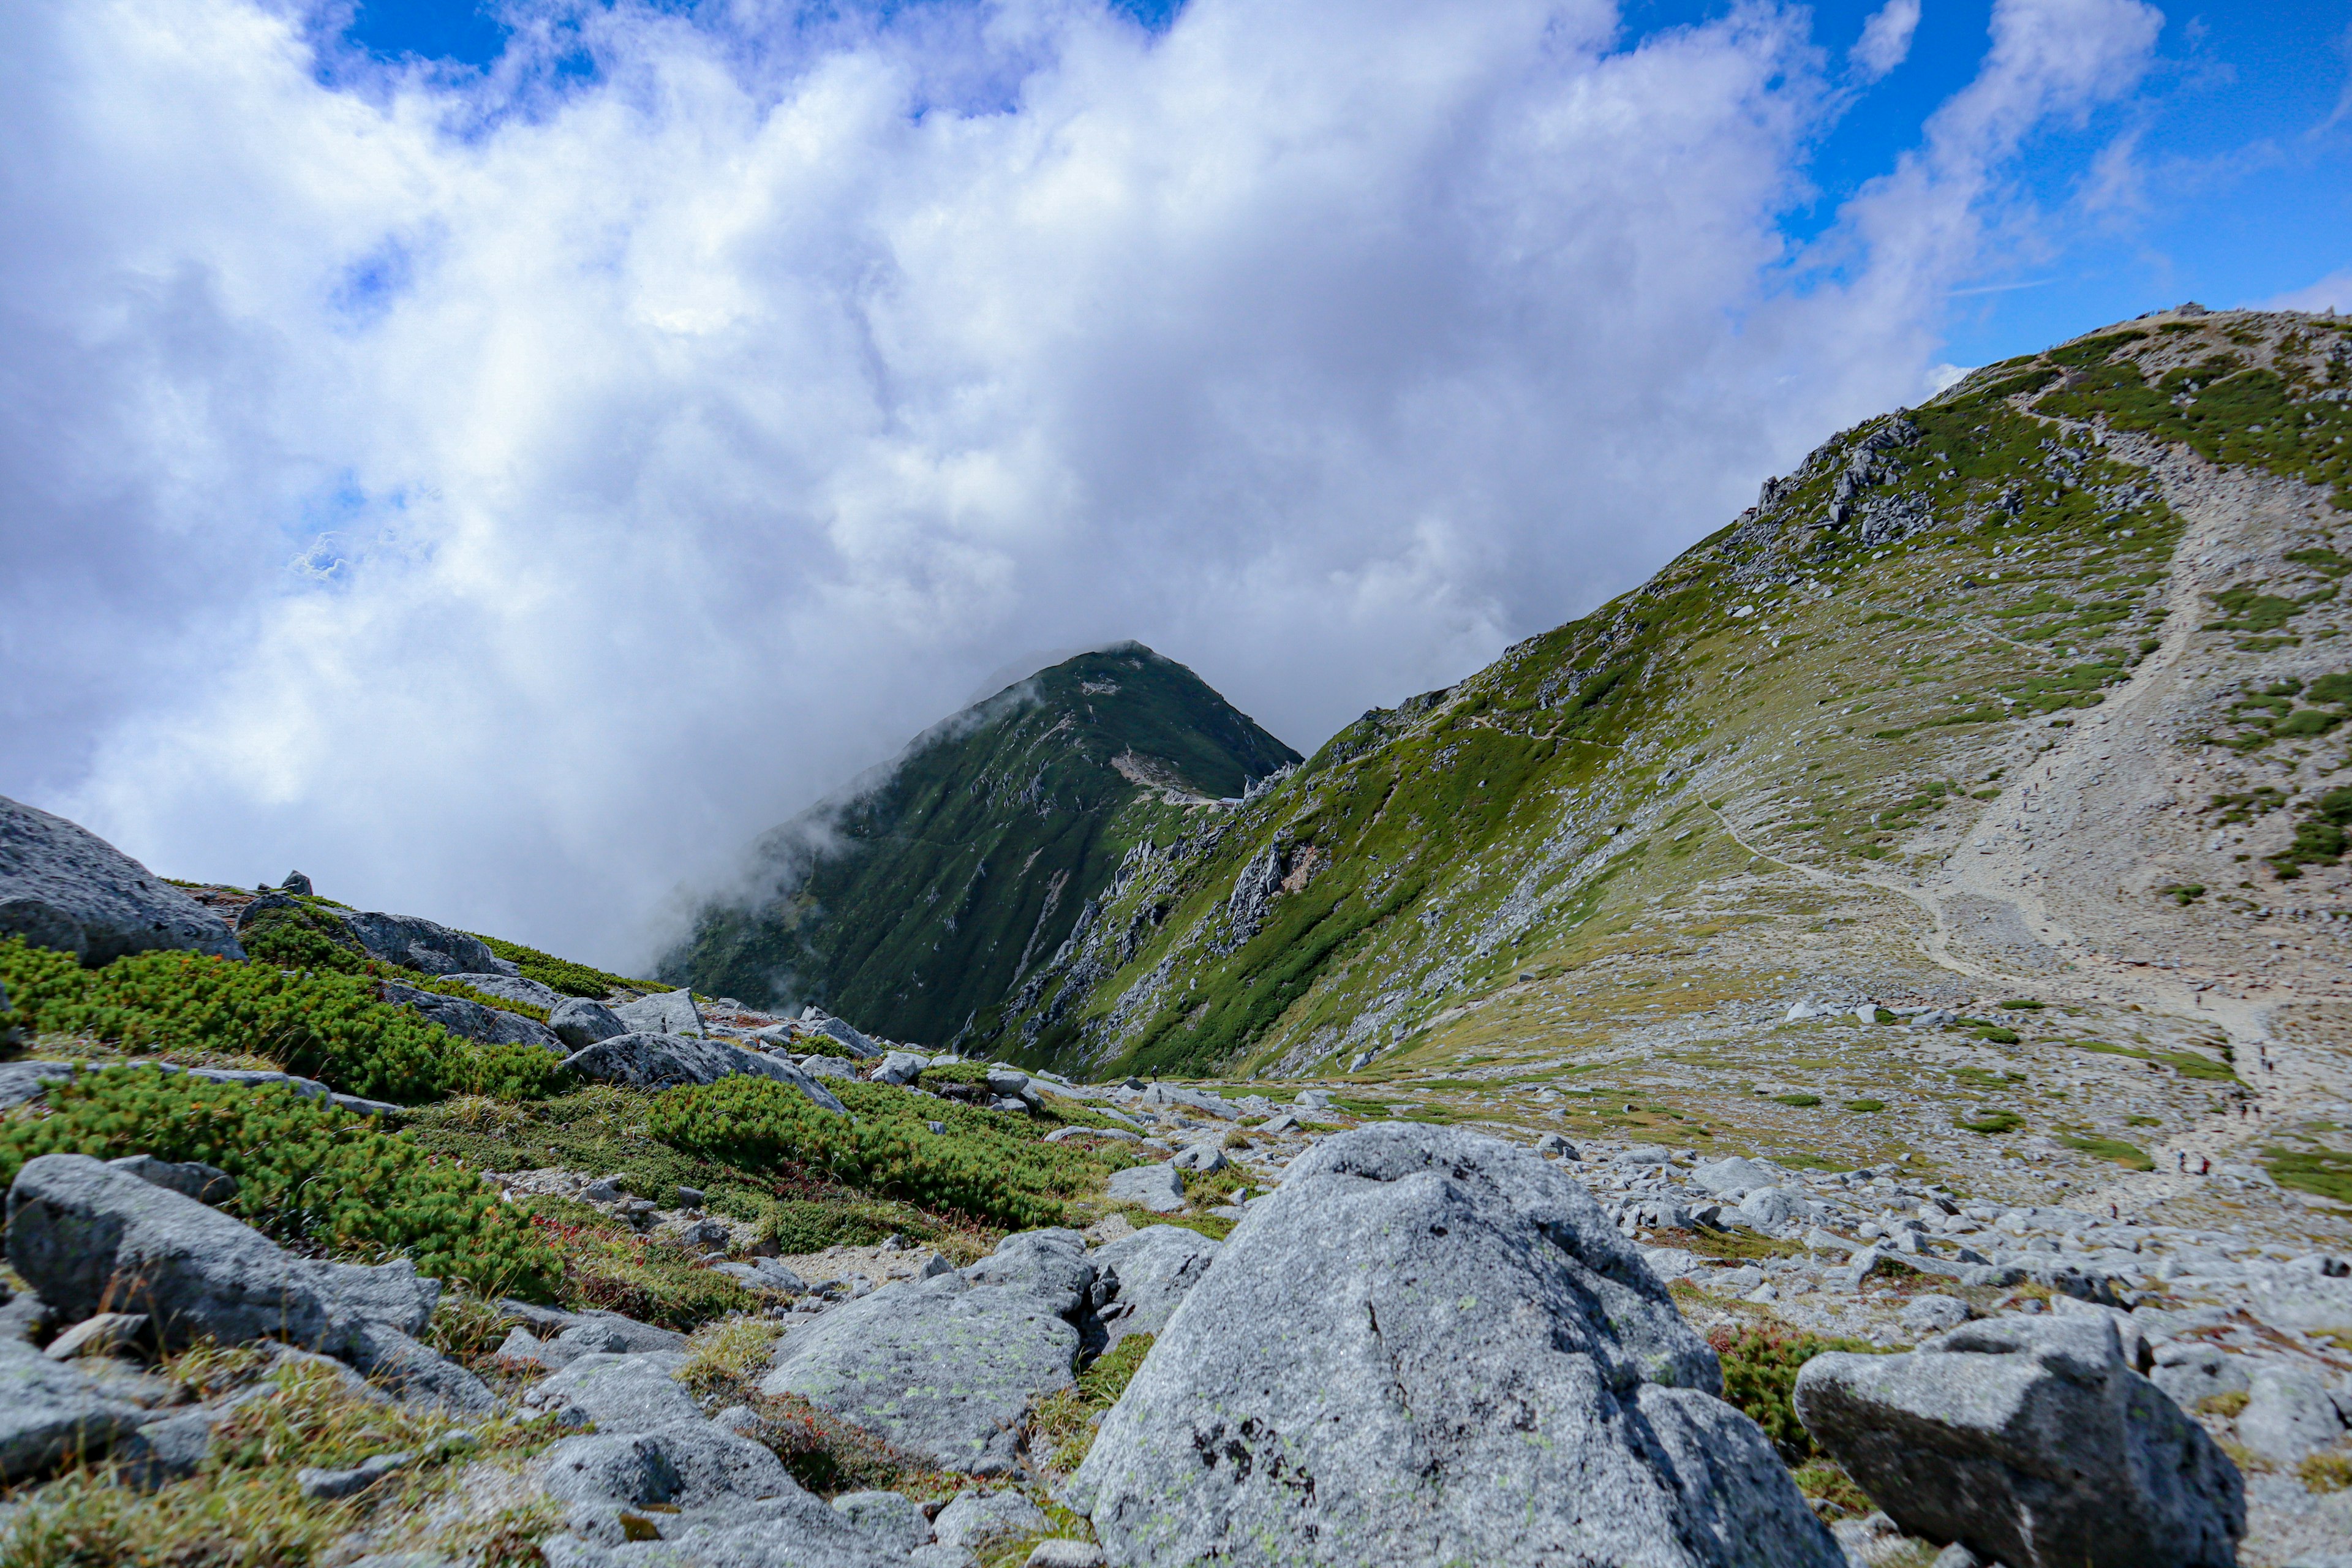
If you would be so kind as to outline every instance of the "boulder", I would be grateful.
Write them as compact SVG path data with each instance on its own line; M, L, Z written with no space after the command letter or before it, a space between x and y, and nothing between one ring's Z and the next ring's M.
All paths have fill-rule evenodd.
M77 824L0 795L0 939L18 935L29 944L74 953L86 966L98 967L123 955L154 950L181 950L240 960L244 952L220 917Z
M1205 1275L1223 1247L1221 1243L1180 1226L1155 1225L1133 1232L1095 1250L1089 1257L1097 1272L1112 1288L1099 1314L1110 1344L1133 1333L1160 1333L1182 1300Z
M741 1074L765 1077L793 1085L824 1110L835 1114L846 1114L839 1100L792 1063L724 1041L639 1032L599 1041L566 1058L564 1065L583 1078L640 1088L667 1088L715 1082L723 1078Z
M409 1007L450 1034L486 1044L516 1044L536 1046L562 1055L564 1044L551 1028L526 1016L469 1001L388 981L378 983L382 999L388 1005Z
M601 1432L643 1432L667 1426L700 1421L701 1412L691 1394L670 1374L687 1359L682 1351L635 1353L593 1352L581 1355L529 1391L522 1403L530 1407L575 1414L595 1423Z
M542 984L516 973L488 972L455 973L443 977L465 984L478 992L504 1000L536 1007L551 1013L566 1000L563 994Z
M688 987L670 992L655 994L611 1010L631 1031L698 1037L707 1035L707 1026Z
M865 1490L835 1497L832 1507L855 1525L887 1542L909 1550L930 1543L935 1533L920 1505L898 1492L883 1490Z
M950 1548L978 1552L1013 1537L1045 1530L1050 1521L1043 1510L1016 1490L987 1492L969 1489L958 1494L938 1515L932 1525L938 1540Z
M909 1085L919 1080L926 1064L923 1058L912 1052L892 1051L886 1055L872 1074L873 1080L900 1086Z
M1716 1359L1604 1213L1563 1170L1525 1149L1463 1131L1411 1123L1364 1129L1328 1140L1295 1163L1277 1194L1250 1207L1210 1270L1179 1306L1124 1396L1110 1413L1065 1496L1091 1521L1113 1563L1158 1565L1235 1561L1338 1565L1554 1563L1839 1568L1842 1557L1759 1427L1719 1398Z
M883 1056L885 1048L846 1022L811 1008L803 1010L803 1019L838 1043L855 1058L865 1059Z
M1110 1174L1105 1193L1111 1203L1137 1205L1154 1213L1174 1213L1186 1206L1181 1180L1172 1164L1159 1164L1122 1169Z
M1548 1132L1541 1136L1535 1144L1536 1152L1540 1155L1575 1160L1579 1158L1579 1152L1572 1142L1558 1132Z
M1196 1110L1227 1121L1239 1120L1244 1114L1242 1108L1212 1092L1156 1083L1142 1091L1139 1102L1145 1105ZM1298 1103L1306 1104L1307 1094L1301 1094Z
M294 1257L249 1226L196 1201L84 1155L51 1154L26 1163L8 1193L7 1254L12 1266L64 1322L78 1321L103 1310L146 1312L166 1345L175 1347L206 1337L235 1345L267 1337L341 1356L365 1352L369 1327L379 1324L410 1335L421 1331L439 1294L438 1281L420 1278L406 1259L368 1268Z
M2336 1446L2345 1435L2344 1424L2325 1384L2306 1367L2264 1361L2251 1374L2249 1401L2234 1420L2238 1439L2255 1455L2289 1468L2312 1454Z
M79 1064L65 1061L26 1060L0 1064L0 1110L10 1109L44 1097L48 1084L72 1079L80 1070Z
M2194 1411L2202 1399L2217 1394L2251 1392L2248 1359L2204 1341L2174 1339L2154 1346L2151 1381L2184 1409Z
M385 963L435 975L488 973L519 974L519 965L499 958L479 939L420 918L379 912L337 911L372 957Z
M2234 1563L2246 1520L2243 1483L2236 1468L2198 1425L2127 1363L2113 1323L2101 1315L1985 1319L1925 1342L1914 1352L1890 1356L1829 1352L1806 1363L1795 1385L1795 1407L1807 1430L1906 1532L1937 1542L1958 1542L1981 1558L2018 1564L2066 1563L2071 1568L2214 1568Z
M1735 1198L1751 1190L1775 1186L1784 1179L1784 1173L1771 1164L1742 1157L1736 1156L1696 1165L1692 1173L1692 1182L1708 1192L1723 1197Z
M748 1288L789 1296L807 1295L813 1288L802 1276L776 1258L757 1258L742 1262L719 1262L709 1265L714 1270L737 1279Z
M387 1324L362 1324L346 1354L356 1368L394 1394L405 1405L435 1407L457 1415L488 1415L501 1408L497 1397L484 1382L461 1365Z
M1190 1145L1178 1153L1170 1163L1176 1170L1206 1174L1224 1169L1227 1163L1222 1151L1215 1143L1202 1142Z
M1747 1193L1735 1212L1740 1222L1761 1233L1776 1234L1784 1227L1806 1217L1809 1206L1804 1201L1782 1187L1769 1186Z
M170 1163L144 1153L107 1161L107 1166L205 1204L217 1205L233 1198L239 1188L235 1178L217 1167L198 1162Z
M567 1049L575 1051L631 1031L610 1006L583 998L568 997L561 999L550 1011L548 1025Z
M991 1064L986 1070L986 1085L992 1094L1000 1097L1026 1098L1031 1092L1031 1080L1028 1074L1002 1064Z
M22 1341L0 1340L0 1479L15 1482L43 1474L79 1457L97 1458L154 1417L152 1413L76 1363L50 1359Z
M289 871L279 886L288 893L306 897L315 896L315 888L311 879L298 870Z
M761 1388L767 1394L797 1394L948 1468L976 1475L1003 1474L1014 1467L1023 1424L1034 1399L1070 1384L1081 1332L1065 1315L1084 1312L1095 1273L1076 1232L1054 1231L1009 1237L995 1255L965 1270L890 1284L838 1307L786 1337Z
M802 1059L799 1064L802 1071L813 1077L856 1080L857 1076L856 1068L848 1058L826 1055L812 1055Z

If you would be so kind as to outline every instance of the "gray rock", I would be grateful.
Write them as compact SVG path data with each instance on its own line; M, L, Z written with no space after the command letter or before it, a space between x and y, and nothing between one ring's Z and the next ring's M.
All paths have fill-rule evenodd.
M550 1008L548 1026L567 1048L574 1051L630 1032L629 1027L613 1009L599 1002L579 997L562 997Z
M1005 1490L988 1492L966 1489L940 1510L933 1523L934 1533L940 1544L974 1552L998 1542L1046 1528L1049 1521L1044 1511L1017 1491Z
M311 879L299 870L290 871L279 886L287 893L304 897L315 896L315 888Z
M1309 1089L1299 1092L1292 1101L1297 1108L1307 1110L1328 1109L1335 1101L1331 1091L1318 1089Z
M244 952L222 918L75 823L0 795L0 939L16 935L31 945L70 952L93 968L123 955L154 950L181 950L240 960Z
M250 1227L202 1204L86 1156L44 1155L24 1165L8 1194L7 1251L13 1267L62 1319L74 1322L102 1310L137 1309L152 1316L163 1343L175 1347L206 1336L232 1345L267 1337L337 1354L360 1350L371 1324L412 1333L421 1331L439 1294L438 1281L420 1278L407 1260L364 1268L293 1257Z
M184 1068L166 1063L141 1064L166 1073L185 1072L212 1082L251 1088L281 1083L303 1097L324 1100L359 1115L380 1115L403 1110L403 1106L338 1093L321 1082L299 1076L264 1069Z
M531 1389L522 1401L529 1407L576 1412L595 1423L601 1432L635 1433L701 1420L701 1413L691 1394L670 1374L686 1359L681 1352L658 1352L632 1354L599 1352L583 1354Z
M404 1452L373 1457L349 1469L301 1468L297 1473L298 1487L302 1496L310 1501L333 1500L353 1496L375 1485L385 1478L413 1466L417 1458L414 1453Z
M1769 1163L1737 1156L1696 1165L1690 1179L1708 1192L1721 1196L1735 1198L1754 1189L1774 1187L1785 1178L1783 1173Z
M1031 1079L1028 1074L1001 1064L991 1064L986 1070L986 1084L991 1093L1000 1097L1024 1097L1030 1091Z
M1172 1163L1127 1168L1111 1173L1105 1193L1110 1203L1137 1205L1154 1213L1173 1213L1186 1206L1181 1180Z
M1221 1243L1180 1226L1154 1225L1133 1232L1095 1250L1089 1257L1100 1277L1115 1287L1098 1313L1111 1344L1132 1333L1160 1333L1182 1300L1205 1275L1222 1249Z
M2202 1400L2217 1394L2252 1391L2248 1360L2204 1341L2174 1339L2154 1346L2154 1366L2148 1376L2158 1386L2184 1409L2195 1411Z
M146 1422L114 1444L110 1458L123 1467L124 1480L141 1490L150 1490L196 1474L210 1451L215 1429L228 1412L226 1406L199 1406Z
M825 1055L813 1055L803 1058L798 1062L802 1071L813 1077L856 1080L857 1075L854 1064L845 1058Z
M707 1034L707 1026L688 987L653 994L612 1009L616 1016L633 1032L701 1037Z
M1906 1329L1917 1335L1931 1335L1953 1329L1969 1321L1969 1310L1966 1302L1955 1297L1935 1293L1924 1293L1914 1298L1904 1306L1897 1317Z
M1534 1147L1539 1155L1573 1159L1579 1159L1579 1152L1573 1144L1560 1133L1548 1132L1538 1139Z
M1776 1234L1783 1227L1805 1217L1808 1205L1783 1187L1767 1186L1748 1193L1735 1212L1741 1222L1762 1233Z
M562 1055L564 1044L551 1028L526 1016L470 1001L387 981L378 983L382 998L388 1005L409 1007L450 1034L484 1044L516 1044L536 1046Z
M1257 1131L1269 1135L1280 1134L1296 1131L1300 1125L1297 1117L1288 1112L1281 1112L1270 1117L1260 1125Z
M1361 1565L1571 1562L1837 1568L1842 1559L1758 1426L1718 1399L1716 1361L1606 1215L1563 1170L1524 1149L1457 1130L1401 1123L1338 1135L1300 1157L1276 1194L1251 1207L1104 1424L1066 1495L1121 1565L1232 1561Z
M153 1417L150 1413L77 1363L52 1361L21 1340L0 1340L0 1479L14 1482L42 1475L77 1456L98 1457Z
M2255 1455L2290 1468L2315 1452L2334 1447L2344 1436L2344 1425L2322 1380L2303 1367L2264 1361L2251 1373L2249 1403L2234 1420L2239 1440Z
M42 1349L48 1360L66 1361L86 1354L103 1355L121 1348L135 1346L147 1333L151 1320L143 1313L100 1312L72 1326Z
M207 1205L217 1205L234 1198L239 1187L234 1177L216 1167L198 1162L164 1162L144 1153L107 1161L108 1166Z
M1142 1091L1139 1102L1146 1105L1186 1109L1202 1111L1223 1120L1233 1121L1241 1119L1244 1113L1242 1108L1210 1091L1154 1083ZM1306 1104L1306 1095L1302 1093L1297 1103Z
M0 1064L0 1109L10 1109L44 1097L49 1084L71 1080L79 1071L79 1065L70 1062L42 1060L28 1060Z
M919 1081L926 1063L920 1056L911 1052L893 1051L886 1054L872 1074L873 1080L900 1086L906 1086Z
M435 975L474 973L519 973L519 965L499 958L479 939L420 918L370 911L337 911L370 956L385 963Z
M585 1079L656 1089L714 1082L734 1075L761 1076L793 1085L822 1109L835 1114L846 1114L838 1099L790 1062L723 1041L651 1033L631 1033L599 1041L566 1058L564 1065Z
M2063 1563L2089 1568L2209 1568L2234 1563L2246 1517L2242 1478L2210 1438L2153 1384L2129 1369L2112 1323L2098 1316L2003 1317L1973 1323L1899 1356L1824 1353L1805 1363L1796 1383L1795 1406L1808 1431L1910 1535L1962 1543L1982 1557L2010 1563Z
M503 1000L524 1005L551 1013L567 999L563 994L542 984L516 973L488 972L454 973L442 977L461 984L478 992Z
M1201 1173L1213 1173L1224 1168L1228 1163L1220 1149L1213 1143L1202 1142L1191 1145L1177 1154L1169 1163L1176 1169Z
M1080 1336L1063 1312L1081 1310L1094 1277L1076 1232L1060 1231L1009 1237L994 1256L966 1271L893 1283L833 1310L784 1339L761 1392L797 1394L951 1468L976 1475L1003 1474L1014 1465L1021 1427L1033 1399L1070 1384Z
M929 1543L934 1538L933 1527L919 1505L897 1491L867 1490L845 1494L833 1500L834 1510L853 1524L887 1543L908 1550Z
M467 1369L399 1331L380 1323L363 1326L347 1355L356 1368L394 1392L404 1404L434 1408L458 1415L488 1415L500 1409L499 1401L485 1383Z
M785 1295L797 1296L808 1294L812 1288L803 1277L777 1259L761 1258L740 1262L718 1262L709 1266L716 1271L735 1279L750 1288Z
M1107 1560L1102 1549L1093 1543L1069 1538L1051 1538L1040 1542L1034 1546L1025 1561L1024 1568L1101 1568Z
M813 1019L819 1030L839 1043L856 1059L867 1059L884 1055L884 1047L845 1021L829 1016Z

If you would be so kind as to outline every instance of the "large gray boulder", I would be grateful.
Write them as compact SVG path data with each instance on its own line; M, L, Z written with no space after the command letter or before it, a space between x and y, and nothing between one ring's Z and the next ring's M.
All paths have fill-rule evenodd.
M567 1048L574 1051L632 1031L608 1005L583 998L568 997L561 999L550 1011L548 1024Z
M806 1007L803 1013L803 1020L840 1044L854 1058L864 1059L883 1055L885 1048L844 1020L827 1015L814 1007Z
M31 945L72 952L87 966L97 967L123 955L154 950L182 950L242 960L243 950L220 917L74 822L0 796L0 937L19 936Z
M2247 1518L2242 1477L2211 1439L2163 1393L2128 1366L2113 1323L2101 1314L2000 1318L1971 1323L1900 1355L1824 1353L1805 1364L1795 1385L1795 1409L1809 1432L1906 1532L1937 1542L1958 1542L1989 1562L2086 1568L2214 1568L2234 1563Z
M1100 1277L1113 1288L1099 1313L1109 1344L1135 1333L1157 1334L1164 1329L1177 1307L1207 1273L1222 1249L1221 1243L1180 1226L1154 1224L1095 1249L1088 1257Z
M388 981L379 982L383 1000L390 1005L409 1007L450 1034L486 1044L514 1044L534 1046L564 1055L564 1044L551 1028L530 1017L466 1000Z
M1090 1517L1111 1563L1125 1565L1234 1561L1337 1565L1555 1563L1838 1568L1842 1557L1757 1426L1718 1399L1716 1359L1583 1188L1532 1152L1458 1130L1413 1125L1369 1128L1331 1139L1299 1158L1276 1194L1251 1206L1213 1267L1179 1306L1134 1381L1105 1422L1066 1500Z
M872 1074L873 1081L902 1086L912 1084L919 1080L926 1065L924 1058L913 1052L893 1051L887 1054Z
M1174 1213L1186 1206L1181 1179L1171 1163L1127 1168L1113 1173L1107 1183L1106 1194L1111 1203L1137 1205L1154 1213Z
M724 1041L639 1032L614 1037L592 1045L566 1058L564 1065L584 1078L635 1087L659 1089L715 1082L723 1078L741 1074L764 1077L794 1085L821 1108L834 1114L846 1114L838 1099L792 1063Z
M338 910L341 916L370 955L379 961L436 975L475 973L519 974L519 965L497 956L488 945L477 938L418 917L383 913Z
M707 1026L689 989L683 988L672 992L652 994L613 1009L615 1016L632 1031L699 1037L707 1034Z
M1056 1230L1008 1237L995 1254L965 1270L892 1284L833 1310L786 1338L761 1390L767 1394L798 1394L948 1468L977 1475L1003 1474L1013 1468L1024 1419L1034 1399L1070 1384L1081 1334L1069 1318L1084 1312L1095 1275L1076 1232Z
M84 1363L54 1361L23 1340L0 1338L0 1480L15 1482L46 1473L76 1458L103 1456L111 1446L155 1417L118 1382L94 1377Z
M370 1354L369 1328L377 1324L411 1336L421 1331L438 1297L439 1282L420 1277L405 1259L369 1268L294 1257L252 1228L201 1203L86 1156L52 1153L26 1163L7 1194L8 1260L64 1323L75 1322L102 1310L147 1312L168 1345L181 1346L205 1336L233 1345L267 1337L345 1357Z

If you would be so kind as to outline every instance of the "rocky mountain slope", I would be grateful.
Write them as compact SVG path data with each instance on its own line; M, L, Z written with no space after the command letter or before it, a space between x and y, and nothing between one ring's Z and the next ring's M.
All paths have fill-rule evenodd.
M942 1043L992 1036L1001 1005L1061 944L1139 841L1181 835L1184 807L1234 796L1299 758L1183 668L1134 643L1066 659L934 727L873 778L776 829L757 847L740 894L704 909L686 943L660 966L676 982L768 1005L811 1002L897 1035Z

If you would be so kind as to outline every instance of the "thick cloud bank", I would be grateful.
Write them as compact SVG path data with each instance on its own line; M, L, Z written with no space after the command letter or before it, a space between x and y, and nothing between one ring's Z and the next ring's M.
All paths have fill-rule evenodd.
M1940 296L2003 232L2002 164L2036 129L2133 89L2158 23L2132 0L2001 0L1980 75L1806 252L1784 239L1813 140L1907 48L1918 5L1893 0L1862 39L1811 37L1805 12L1763 5L1628 45L1611 6L1584 0L1192 0L1160 35L1081 0L895 7L885 20L774 4L532 13L487 76L390 69L314 43L315 18L250 0L90 0L14 6L0 29L0 790L78 815L171 874L250 879L299 866L342 898L427 912L616 963L642 957L665 896L967 698L977 679L1030 652L1135 637L1189 664L1285 739L1307 748L1364 707L1444 682L1638 580L1834 426L1929 390Z

